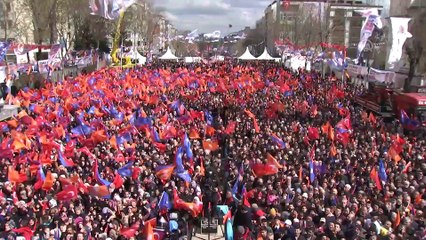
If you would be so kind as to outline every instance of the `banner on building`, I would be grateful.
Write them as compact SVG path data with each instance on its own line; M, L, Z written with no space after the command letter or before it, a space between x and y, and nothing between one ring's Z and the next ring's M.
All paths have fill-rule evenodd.
M349 75L350 74L352 76L363 75L363 76L368 74L368 68L363 66L351 64L348 64L347 68L346 69Z
M358 60L367 43L368 40L371 36L375 28L376 27L380 29L382 28L382 23L377 9L369 9L365 10L357 10L362 16L366 18L366 19L361 29L360 40L357 50L358 50L357 57Z
M379 69L370 68L369 76L369 80L372 81L376 81L382 83L387 83L389 84L394 82L395 74L395 72L378 70Z
M48 60L49 65L53 65L54 62L58 62L55 60L60 57L59 54L60 54L61 46L60 44L55 44L54 46L53 44L50 50Z
M389 70L398 71L400 67L399 62L402 56L403 50L403 46L407 38L411 38L412 37L411 33L408 32L408 24L411 19L409 18L392 17L390 18L392 30L392 43L389 55L389 58L387 62Z
M120 14L120 12L124 11L133 4L137 0L89 0L89 6L92 12L90 13L93 15L98 15L104 18L112 20L118 18Z

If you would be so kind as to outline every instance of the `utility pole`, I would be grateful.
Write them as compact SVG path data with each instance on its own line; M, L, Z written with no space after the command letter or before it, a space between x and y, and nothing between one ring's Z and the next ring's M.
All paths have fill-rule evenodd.
M11 3L6 1L4 1L0 2L4 5L2 7L3 13L4 29L4 41L7 42L8 40L8 31L9 25L8 27L9 19L9 10L11 9L7 9L7 5L11 6L10 5ZM6 53L4 61L5 61L6 67L6 78L10 77L9 76L9 68L7 58L7 53Z

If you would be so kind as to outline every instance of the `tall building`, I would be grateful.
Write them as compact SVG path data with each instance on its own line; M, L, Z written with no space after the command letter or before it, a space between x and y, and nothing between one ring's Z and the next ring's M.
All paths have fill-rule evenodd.
M360 34L363 23L366 19L357 11L375 8L379 9L379 14L381 14L382 6L364 4L362 1L357 2L353 1L346 1L344 4L339 1L329 3L327 35L328 43L341 45L346 47L347 51L347 56L351 58L356 58L357 52L357 46L360 40Z
M289 1L277 0L271 3L265 10L264 20L265 24L257 24L256 27L263 27L265 32L265 40L267 48L271 53L275 53L275 40L287 40L296 46L301 47L314 46L321 42L344 45L348 50L348 57L355 57L356 53L356 46L359 42L361 29L364 19L357 11L372 8L378 8L381 14L383 7L380 5L372 5L367 3L368 0L359 1L349 0L293 0ZM262 23L261 19L258 23Z

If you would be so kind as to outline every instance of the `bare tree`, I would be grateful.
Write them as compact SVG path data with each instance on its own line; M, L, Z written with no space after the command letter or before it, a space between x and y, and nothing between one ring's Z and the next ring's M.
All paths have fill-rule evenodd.
M32 20L34 31L34 39L36 43L41 44L44 42L55 43L57 39L56 28L56 14L59 0L23 0L23 7L27 7L30 11L32 16Z

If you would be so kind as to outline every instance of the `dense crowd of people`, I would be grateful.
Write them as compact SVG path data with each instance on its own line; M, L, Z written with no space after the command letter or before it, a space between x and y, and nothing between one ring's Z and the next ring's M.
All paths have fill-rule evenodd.
M23 109L15 118L1 123L0 171L0 239L79 239L179 239L184 236L189 238L198 230L202 218L217 218L227 226L229 239L425 239L425 157L426 139L422 131L406 131L397 120L387 121L354 105L352 98L366 90L330 76L323 78L319 73L302 71L291 72L274 63L257 63L247 64L217 63L206 65L179 65L165 64L133 69L110 68L68 79L59 83L47 83L42 89L22 89L16 97L9 95L7 101L17 104ZM228 206L229 212L215 211L219 206Z

